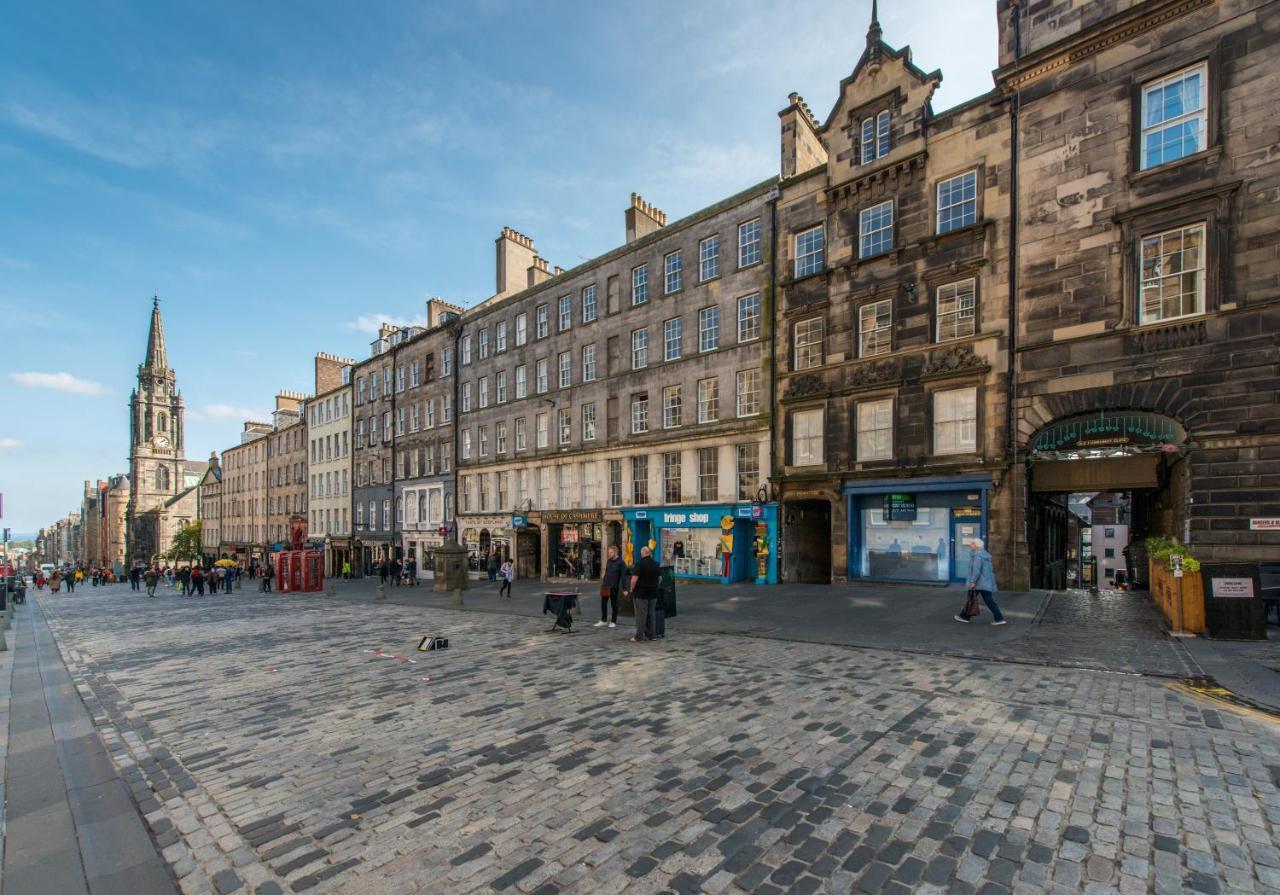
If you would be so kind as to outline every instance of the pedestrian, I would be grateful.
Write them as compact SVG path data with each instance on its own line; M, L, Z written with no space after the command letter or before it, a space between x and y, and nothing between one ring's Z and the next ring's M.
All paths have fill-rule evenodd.
M581 578L588 579L594 577L594 553L590 546L586 545L582 549L580 553L581 573Z
M971 549L967 585L969 592L965 607L960 614L955 616L956 621L967 623L979 613L975 597L980 596L993 616L992 626L1006 625L1006 621L994 597L996 587L991 554L985 550L984 541L980 538L970 538L967 542Z
M129 569L129 577L131 590L136 591L140 590L140 586L141 570L135 565Z
M498 594L500 597L504 595L510 600L512 593L512 583L514 576L514 568L510 559L507 559L500 568L498 574L501 582Z
M65 577L65 581L68 593L73 593L74 591L77 580L78 571L70 571Z
M190 595L190 576L191 572L189 567L184 567L178 571L177 577L179 582L181 595L186 596Z
M400 586L402 583L402 565L399 559L393 559L391 565L391 578L394 586Z
M349 561L344 561L342 564L342 576L344 580L350 579L351 573L351 566Z
M260 569L261 576L261 588L262 592L272 592L272 584L274 576L274 567L270 560L267 560L265 566Z
M384 559L379 563L378 568L380 579L380 583L384 586L388 583L389 567L388 561Z
M603 572L600 592L601 600L601 619L594 627L607 626L611 628L616 627L618 611L619 592L622 588L625 571L625 565L620 557L617 546L610 546L607 551L607 559ZM611 616L607 613L611 610Z
M405 575L406 581L409 586L417 586L417 581L416 573L417 569L417 563L415 559L409 559L405 564Z
M190 582L196 596L204 596L204 574L200 565L192 568Z
M486 568L489 582L495 581L500 567L498 557L496 551L489 553L486 564Z
M55 569L49 580L51 593L56 593L60 592L62 577L61 572Z
M633 642L641 642L654 639L656 635L655 602L661 572L657 562L653 560L650 548L646 545L640 550L641 558L633 568L629 590L634 602L636 625L635 635L629 639Z
M144 576L146 591L146 595L150 598L154 598L158 582L160 577L156 569L152 568L148 568Z
M224 579L225 585L225 592L230 595L232 587L239 575L240 567L237 566L226 570L226 574Z

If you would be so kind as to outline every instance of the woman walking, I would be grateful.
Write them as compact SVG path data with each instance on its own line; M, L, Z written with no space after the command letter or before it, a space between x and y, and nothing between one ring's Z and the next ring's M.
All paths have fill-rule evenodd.
M991 554L985 550L984 541L980 538L971 538L968 542L971 549L967 586L972 594L980 596L993 615L992 625L997 626L1007 624L999 607L994 598L996 587ZM970 599L960 614L954 617L958 621L968 624L978 611L975 599Z
M514 576L513 564L509 558L502 565L498 573L501 583L498 594L501 598L504 594L510 599L512 590L512 583Z

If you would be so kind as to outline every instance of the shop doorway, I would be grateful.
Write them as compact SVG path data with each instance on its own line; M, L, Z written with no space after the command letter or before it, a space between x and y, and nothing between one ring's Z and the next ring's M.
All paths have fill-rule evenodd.
M518 578L535 580L541 578L541 537L540 530L533 525L517 531L516 536L517 553L516 558L516 573Z
M830 583L832 572L831 504L825 500L809 500L784 503L784 581L788 583Z
M1185 540L1188 515L1189 464L1182 450L1187 435L1172 419L1144 412L1106 412L1069 419L1051 425L1035 437L1028 463L1028 540L1031 587L1057 589L1072 587L1147 589L1146 537L1160 535Z

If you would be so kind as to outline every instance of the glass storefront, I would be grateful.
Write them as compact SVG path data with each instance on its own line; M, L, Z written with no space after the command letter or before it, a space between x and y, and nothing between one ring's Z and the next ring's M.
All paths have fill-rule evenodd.
M682 576L709 577L728 577L728 559L733 551L725 552L720 529L698 528L671 528L663 530L661 564L674 566L675 574Z
M848 577L944 584L964 581L967 575L970 550L967 539L986 536L987 493L991 486L989 477L967 478L924 477L914 480L897 480L845 485L848 508Z
M549 523L547 527L550 539L551 557L551 577L564 578L591 579L600 578L604 523Z
M676 577L716 580L726 583L741 581L769 584L778 582L777 545L778 508L776 504L731 504L627 509L623 511L627 523L623 543L623 561L635 562L640 546L652 545L660 564L672 566Z

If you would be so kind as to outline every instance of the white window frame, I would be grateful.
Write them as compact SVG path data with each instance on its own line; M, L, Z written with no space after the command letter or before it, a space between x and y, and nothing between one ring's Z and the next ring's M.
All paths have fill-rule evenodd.
M528 336L528 327L527 312L520 312L515 319L515 336L514 340L517 347L527 344Z
M649 432L648 394L646 392L633 394L630 401L631 434L643 434Z
M893 410L894 402L892 398L884 398L857 403L856 410L856 458L858 462L886 460L892 459L894 427Z
M759 293L754 293L737 299L737 331L739 344L760 339L762 332L762 300Z
M699 241L698 247L699 255L699 282L705 282L720 277L720 242L718 234L714 234Z
M596 345L584 345L582 349L582 382L588 382L593 381L597 378L596 349Z
M572 323L573 312L572 305L572 294L566 294L558 298L558 332L565 332L571 329Z
M859 258L863 259L877 256L892 250L894 246L894 219L895 215L894 200L890 199L861 210L859 214Z
M596 439L597 424L596 405L593 401L583 404L582 410L581 425L582 429L581 436L582 441L592 441Z
M582 288L581 293L582 323L586 324L596 320L598 315L598 305L597 286L593 284Z
M858 308L858 357L872 357L887 354L892 351L893 333L893 302L891 298L861 304Z
M1206 295L1206 242L1208 231L1205 222L1143 235L1138 241L1137 249L1138 291L1138 323L1143 325L1203 315L1207 306ZM1192 261L1194 266L1188 267L1185 240L1189 234L1198 234L1198 249ZM1162 310L1166 294L1177 295L1181 313L1165 315ZM1148 247L1156 248L1158 261L1152 265L1147 258ZM1185 299L1190 294L1195 299L1192 310L1186 310ZM1176 237L1184 246L1170 251L1169 244ZM1176 285L1177 292L1166 292L1166 284ZM1189 282L1195 291L1189 293L1186 289ZM1154 304L1148 299L1152 294L1155 298ZM1156 308L1155 314L1148 308ZM1176 258L1176 265L1170 262Z
M762 377L760 369L738 370L735 376L735 404L736 416L740 418L759 415L761 411Z
M697 381L697 419L700 424L717 422L719 418L719 398L718 377L708 377Z
M631 369L636 370L645 368L648 364L648 333L647 328L640 328L631 331L631 346L632 362Z
M713 305L699 310L698 322L699 326L699 354L715 350L719 347L719 328L720 310L718 305Z
M977 453L977 420L978 414L976 385L962 388L935 391L932 395L932 430L933 454L938 455ZM970 416L961 416L960 412L972 408Z
M535 365L535 392L538 394L546 394L549 390L549 358L541 358L536 360Z
M970 278L938 286L935 295L935 340L939 343L968 337L976 333L977 290L976 279Z
M738 268L743 268L759 263L762 259L762 219L758 217L738 225Z
M637 306L648 302L647 289L647 263L632 268L631 287L631 306Z
M536 414L535 421L535 444L538 449L546 449L549 445L549 414L545 412Z
M825 224L819 224L798 232L793 236L794 250L794 277L798 279L820 272L824 269L825 247Z
M545 304L535 307L535 339L543 339L549 337L549 306Z
M558 356L558 388L568 388L572 383L572 351L561 352Z
M825 411L823 407L792 411L791 416L791 465L797 467L822 465L824 461Z
M663 256L664 284L664 294L668 295L680 291L682 287L682 250L676 250Z
M664 321L663 328L663 355L664 363L680 359L682 352L682 318L676 317Z
M1140 169L1145 170L1162 166L1202 151L1208 147L1208 120L1209 76L1207 63L1202 62L1144 83L1141 88L1139 146L1140 156ZM1165 91L1176 84L1198 75L1200 79L1200 105L1190 111L1184 110L1181 114L1149 123L1151 94L1155 91ZM1192 151L1166 158L1162 150L1159 160L1153 160L1150 155L1147 138L1156 134L1162 135L1176 128L1184 128L1184 138L1178 143L1185 142L1185 127L1193 124L1196 134L1196 145Z
M682 427L683 413L682 389L679 384L663 387L662 393L663 409L663 429L670 429Z
M970 226L977 222L977 169L972 169L939 181L936 187L936 232L941 235Z
M570 445L572 440L572 413L570 408L559 408L557 412L558 414L558 445L563 446Z
M795 322L793 326L793 371L801 371L821 367L825 362L825 319L821 316Z

